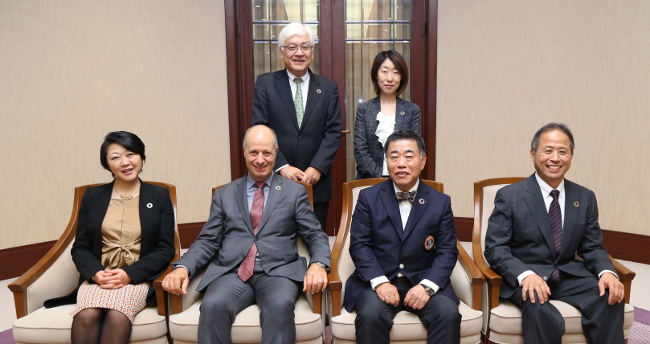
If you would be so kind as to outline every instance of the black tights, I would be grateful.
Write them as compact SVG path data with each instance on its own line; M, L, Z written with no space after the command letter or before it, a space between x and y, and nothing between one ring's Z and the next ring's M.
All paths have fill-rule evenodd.
M95 343L104 344L109 344L128 343L130 338L132 327L131 321L122 313L115 310L99 308L89 308L81 311L74 316L72 327L72 344L79 344Z

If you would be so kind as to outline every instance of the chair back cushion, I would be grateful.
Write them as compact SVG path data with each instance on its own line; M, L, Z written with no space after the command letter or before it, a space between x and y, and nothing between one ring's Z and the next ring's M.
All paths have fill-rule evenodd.
M497 185L490 185L483 188L482 206L481 211L482 211L481 222L481 251L484 252L485 250L485 237L488 226L488 222L494 208L494 200L496 196L497 191L504 187L510 184L499 184ZM489 264L483 255L484 262L489 266Z
M351 223L352 215L355 211L356 205L360 191L373 185L365 185L351 189L351 197L352 201L350 205L348 216L348 228L342 229L339 229L347 231L344 239L339 262L339 275L342 281L341 300L344 300L345 286L348 278L355 271L355 266L350 255L349 249L350 243L350 231L349 224Z

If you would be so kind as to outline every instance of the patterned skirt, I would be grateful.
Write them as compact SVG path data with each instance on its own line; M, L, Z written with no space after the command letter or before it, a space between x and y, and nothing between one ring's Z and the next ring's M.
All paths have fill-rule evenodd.
M137 285L130 284L118 289L102 289L98 284L91 284L86 281L79 287L77 298L77 307L71 314L73 317L82 310L89 308L103 308L116 310L126 315L132 323L136 314L143 310L146 306L147 295L149 288L149 283L145 282Z

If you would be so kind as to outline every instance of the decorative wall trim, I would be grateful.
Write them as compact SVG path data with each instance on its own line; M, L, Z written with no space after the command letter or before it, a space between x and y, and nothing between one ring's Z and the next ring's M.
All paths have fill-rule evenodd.
M57 241L50 241L0 250L0 280L5 280L15 278L21 275L39 261ZM645 252L650 245L650 236L627 233L607 230L603 230L603 243L611 255L616 258L650 265L650 256ZM204 222L178 224L179 234L182 248L188 248L194 241L202 229ZM462 241L471 241L471 236L474 218L456 217L455 221L458 239Z
M0 280L4 280L14 278L20 276L34 265L53 247L56 242L56 240L44 242L0 250Z
M650 247L650 236L628 233L614 231L603 229L603 245L608 251L611 256L617 259L632 261L644 264L650 264L650 256L647 255L647 247ZM457 236L460 241L471 241L474 218L455 217L455 221Z

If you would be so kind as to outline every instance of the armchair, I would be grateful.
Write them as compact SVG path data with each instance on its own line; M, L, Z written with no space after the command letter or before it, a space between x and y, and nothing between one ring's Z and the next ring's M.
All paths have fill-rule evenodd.
M202 293L196 292L196 288L203 276L204 271L200 271L192 277L188 286L186 295L171 295L172 313L169 318L169 324L170 334L175 344L198 343L198 326ZM298 344L323 344L323 318L321 303L322 293L312 295L301 293L296 302L295 307L296 337ZM231 338L233 343L261 343L262 333L260 322L260 308L254 304L241 311L237 316L232 326ZM299 235L297 241L298 253L309 261L309 255L307 247ZM298 182L307 188L308 198L313 207L313 193L311 184ZM158 281L154 284L155 288L162 290L162 281ZM212 188L213 194L220 186Z
M342 304L346 281L353 272L355 268L349 253L350 226L359 193L363 189L377 184L386 180L381 178L374 178L352 181L343 184L343 200L341 222L332 253L332 267L329 274L332 318L331 320L333 343L356 343L356 338L354 321L356 316L356 312L347 312ZM457 295L461 300L459 310L462 316L461 329L461 343L478 343L480 339L480 332L483 319L480 309L480 298L481 286L485 280L461 245L457 243L459 254L457 263L451 276L451 282ZM390 333L392 342L407 343L426 343L427 332L417 316L403 310L394 317L394 325ZM438 182L422 180L428 185L443 193L443 184Z
M485 315L482 332L487 343L523 343L521 320L522 313L519 308L510 301L499 297L502 278L492 270L484 256L485 246L485 234L487 230L488 220L494 208L494 201L497 191L504 186L524 180L526 178L499 178L482 180L474 183L474 204L475 212L472 242L472 250L475 263L485 276L485 284L483 288L483 298L481 309ZM563 338L563 343L586 343L581 324L581 313L575 308L562 301L549 301L558 308L565 320L565 334ZM625 337L629 337L629 330L633 321L633 308L629 303L631 283L636 274L612 258L618 274L625 286L625 314L624 323Z
M43 302L48 299L68 294L77 287L79 275L73 262L70 251L74 240L78 223L78 217L82 199L86 190L90 187L102 184L95 184L76 187L71 216L67 227L56 243L45 256L23 275L10 284L8 288L14 293L14 297L17 319L13 324L13 336L17 343L71 343L71 335L72 317L68 314L76 308L75 304L60 306L48 309L43 307ZM134 319L130 343L167 343L167 333L166 318L167 310L166 301L163 293L156 293L157 303L157 308L148 307L136 315ZM170 184L155 182L148 182L168 189L175 214L176 214L176 187ZM180 258L180 244L177 228L175 224L175 259ZM157 279L162 281L169 269Z

